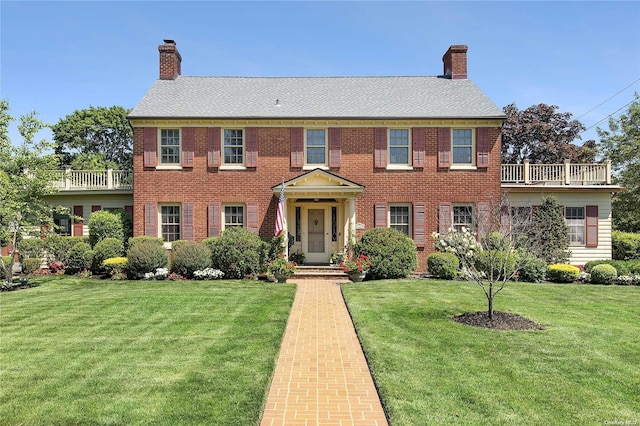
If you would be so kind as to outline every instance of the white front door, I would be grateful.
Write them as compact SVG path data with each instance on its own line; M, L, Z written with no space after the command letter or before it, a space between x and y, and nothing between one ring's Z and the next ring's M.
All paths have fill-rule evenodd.
M307 256L306 261L311 263L318 262L328 262L329 258L327 236L328 238L328 231L326 230L325 217L325 209L323 208L308 209L308 221Z

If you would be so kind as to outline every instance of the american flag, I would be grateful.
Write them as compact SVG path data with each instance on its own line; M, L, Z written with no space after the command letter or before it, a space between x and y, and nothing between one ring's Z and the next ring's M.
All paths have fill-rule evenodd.
M276 220L275 225L275 237L281 234L284 229L284 179L282 182L279 200L277 208Z

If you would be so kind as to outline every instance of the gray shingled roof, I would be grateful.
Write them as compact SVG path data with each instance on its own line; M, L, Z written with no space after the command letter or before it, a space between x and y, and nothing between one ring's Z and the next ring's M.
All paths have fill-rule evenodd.
M452 80L436 77L214 77L180 76L175 80L157 80L130 114L130 118L337 118L345 119L372 118L416 118L427 119L450 118L503 118L504 113L468 79Z

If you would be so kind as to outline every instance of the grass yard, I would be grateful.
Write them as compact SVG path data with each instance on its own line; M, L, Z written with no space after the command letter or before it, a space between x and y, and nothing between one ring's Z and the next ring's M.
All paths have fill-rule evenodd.
M638 424L640 420L640 287L511 283L496 298L496 310L517 313L546 326L544 331L500 331L470 327L448 320L454 315L486 309L486 299L480 288L471 283L428 280L384 281L344 285L343 291L383 401L393 425L459 424L470 425L577 425Z
M182 282L160 281L98 281L66 277L43 278L39 287L0 294L0 425L140 424L169 425L256 425L261 414L295 291L295 285L276 285L253 281L192 281Z

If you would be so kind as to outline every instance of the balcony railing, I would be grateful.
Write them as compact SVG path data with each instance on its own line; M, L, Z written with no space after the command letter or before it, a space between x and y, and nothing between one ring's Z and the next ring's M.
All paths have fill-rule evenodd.
M503 164L501 167L501 182L504 184L549 185L583 186L588 185L611 185L611 162L591 164L571 164L568 159L562 164L530 164L529 160L524 160L523 164Z
M106 169L108 170L76 170L66 169L55 172L61 177L53 184L61 191L81 191L85 190L89 191L98 190L129 190L133 189L133 173L129 171Z

